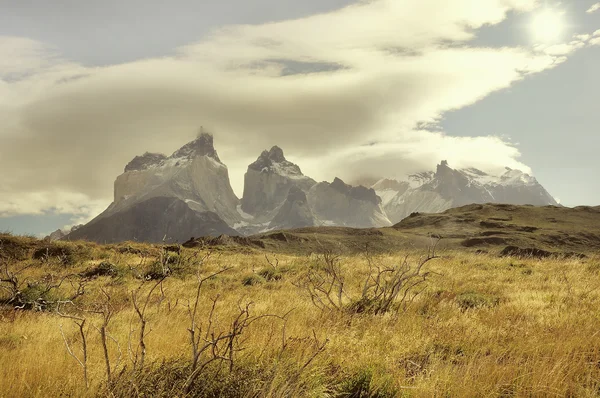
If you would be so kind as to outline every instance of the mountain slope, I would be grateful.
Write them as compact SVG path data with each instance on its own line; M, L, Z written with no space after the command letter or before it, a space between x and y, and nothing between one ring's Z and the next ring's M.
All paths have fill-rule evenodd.
M307 196L309 205L313 213L322 225L331 225L361 228L388 226L392 224L386 215L381 204L381 199L372 189L361 186L355 187L345 184L340 178L335 178L332 183L322 182L317 184L310 189Z
M229 227L217 214L210 212L197 212L193 210L182 200L171 197L155 197L133 205L127 209L112 215L107 216L79 228L68 235L66 239L73 240L83 239L103 243L113 243L131 240L136 241L156 243L161 242L175 242L182 243L191 237L227 235L239 235L236 231Z

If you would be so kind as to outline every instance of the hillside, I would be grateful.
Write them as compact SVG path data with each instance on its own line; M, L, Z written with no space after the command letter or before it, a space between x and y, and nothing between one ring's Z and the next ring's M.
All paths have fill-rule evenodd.
M426 236L433 234L441 236L449 245L467 247L480 247L510 245L550 250L588 252L600 250L600 207L582 207L570 208L554 206L537 207L496 204L485 204L483 205L470 205L448 210L440 214L414 214L392 227L397 231L415 236Z
M360 229L340 227L310 227L270 232L254 235L238 242L229 241L230 246L262 248L272 251L295 254L309 254L327 249L347 253L362 252L367 244L374 252L388 252L413 248L424 249L437 237L442 238L438 246L443 249L455 249L471 251L483 250L498 253L509 245L524 249L533 248L556 253L593 253L600 250L600 207L584 207L570 208L554 206L537 207L496 204L483 205L470 205L448 210L442 213L426 214L415 213L393 227ZM188 241L187 246L201 246L205 241L201 240L195 244Z

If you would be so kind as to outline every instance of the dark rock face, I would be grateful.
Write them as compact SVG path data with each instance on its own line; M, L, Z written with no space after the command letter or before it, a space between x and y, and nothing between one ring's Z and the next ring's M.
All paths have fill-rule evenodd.
M193 236L218 236L222 234L239 235L236 231L229 227L217 214L210 212L199 213L191 210L185 202L176 198L168 197L155 197L137 204L123 211L104 218L95 220L69 234L66 239L73 240L80 239L94 241L100 243L114 243L126 241L140 241L153 243L166 242L184 242Z
M315 226L315 218L309 206L305 192L293 185L289 190L287 199L286 200L270 223L269 228L274 229L286 229Z
M330 185L330 187L343 194L348 196L353 199L363 201L368 201L378 206L381 202L381 198L376 194L375 190L371 188L367 188L363 186L353 186L346 184L340 179L336 177Z
M147 152L140 156L137 156L125 166L124 172L135 171L139 171L148 169L149 167L158 165L162 162L168 158L164 155L159 153L151 153Z
M211 134L202 132L195 140L190 142L172 154L171 158L186 158L190 159L199 156L208 156L220 162L218 155L214 147L213 138Z

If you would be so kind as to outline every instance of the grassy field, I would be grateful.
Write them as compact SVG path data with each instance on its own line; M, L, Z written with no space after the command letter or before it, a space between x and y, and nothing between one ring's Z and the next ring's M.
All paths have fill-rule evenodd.
M256 250L183 249L178 253L159 246L132 244L101 246L89 243L46 243L29 238L0 235L1 286L0 345L0 397L118 396L333 397L550 397L597 397L600 393L600 258L592 253L586 259L519 259L498 257L494 251L478 255L461 250L443 248L415 274L415 268L427 258L424 250L384 253L285 255ZM365 280L373 287L378 270L384 270L378 285L384 289L394 270L416 275L401 282L400 294L383 310L371 286L364 295ZM198 353L195 367L190 329L195 332ZM79 324L85 338L85 361ZM145 323L145 332L140 345L140 330ZM106 357L109 361L110 380L108 384Z

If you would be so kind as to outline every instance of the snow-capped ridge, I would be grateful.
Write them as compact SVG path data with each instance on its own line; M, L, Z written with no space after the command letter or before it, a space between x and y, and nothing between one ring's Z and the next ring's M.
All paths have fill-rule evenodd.
M382 199L385 211L392 222L396 223L413 212L436 212L443 211L449 208L475 203L486 203L490 202L499 203L543 205L556 205L557 201L553 198L535 178L519 170L515 170L507 167L502 175L494 175L472 167L457 169L451 168L448 162L444 160L436 168L436 172L423 172L408 176L409 188L405 188L397 181L393 183L381 181L372 186Z

